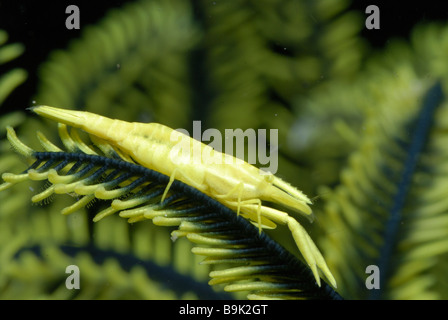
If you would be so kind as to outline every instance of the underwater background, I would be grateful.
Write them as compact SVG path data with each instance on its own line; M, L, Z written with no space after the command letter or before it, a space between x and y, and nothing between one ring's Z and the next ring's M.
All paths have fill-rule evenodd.
M77 196L56 195L33 203L30 198L49 187L50 182L20 182L0 192L0 299L257 299L262 298L447 299L448 292L444 271L448 261L448 107L445 95L447 88L448 35L447 14L436 5L426 4L419 7L376 1L297 0L183 1L142 0L138 1L60 1L56 3L0 1L0 173L21 173L30 165L13 151L6 137L6 126L12 126L25 144L38 151L37 131L41 131L55 144L59 139L56 124L41 119L25 109L39 105L84 110L126 121L155 122L191 131L194 120L201 120L202 129L278 129L278 174L313 199L314 223L299 220L320 249L338 285L323 293L308 277L267 268L236 275L224 272L233 268L265 265L267 256L248 255L243 262L234 257L204 263L195 243L185 237L171 241L177 226L161 226L150 220L130 223L116 214L92 223L102 204L96 201L67 216L59 213L74 202ZM289 269L303 260L284 226L268 232L271 239L295 258ZM66 29L66 8L74 3L80 10L80 29ZM367 29L365 8L374 4L380 9L380 29ZM70 290L66 287L68 265L78 265L81 275L80 289ZM367 266L378 266L380 288L369 288Z

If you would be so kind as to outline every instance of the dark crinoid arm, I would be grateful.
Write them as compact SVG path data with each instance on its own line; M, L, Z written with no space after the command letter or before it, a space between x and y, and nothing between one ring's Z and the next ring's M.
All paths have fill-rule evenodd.
M16 137L14 131L9 127L8 136L13 146L21 153L31 160L31 165L24 173L16 175L9 173L3 174L4 184L0 186L1 191L19 182L27 180L40 180L49 182L49 187L32 197L32 202L40 202L53 195L64 194L76 195L76 201L62 210L62 214L69 214L83 208L95 200L101 202L104 209L97 212L93 220L98 221L108 216L116 214L132 223L149 219L156 225L172 228L171 237L173 241L181 237L185 237L194 244L192 253L205 257L202 263L212 266L210 285L224 285L225 290L231 292L248 292L248 298L313 299L338 299L342 298L325 282L319 288L310 269L296 257L245 219L223 205L195 189L178 181L174 181L165 200L161 202L162 195L169 180L168 176L122 159L110 149L105 153L95 149L65 135L65 139L70 139L75 147L70 151L59 150L41 135L42 144L47 151L37 152L27 147Z

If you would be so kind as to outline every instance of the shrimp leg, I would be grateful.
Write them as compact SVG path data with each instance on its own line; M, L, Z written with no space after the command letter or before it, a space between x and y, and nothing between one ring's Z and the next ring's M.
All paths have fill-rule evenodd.
M315 277L317 283L320 287L320 278L318 274L317 267L322 271L330 283L336 288L336 281L330 271L322 255L317 247L303 227L292 217L288 217L287 221L287 225L290 230L297 245L307 263L311 269Z
M183 179L181 181L186 183L202 192L207 189L207 185L203 184L200 184L193 180L188 177L188 175L184 174L182 170L178 168L175 168L170 176L170 179L168 183L162 196L161 203L165 200L167 194L172 184L176 178L176 173L180 173Z
M321 253L313 241L300 223L286 213L266 206L261 206L261 212L262 216L271 221L284 225L286 225L291 232L294 240L304 259L310 268L315 277L317 283L320 287L320 277L317 268L319 268L323 273L332 285L336 288L336 282ZM259 210L258 206L252 205L246 205L245 210L253 214Z
M236 191L238 193L237 206L237 215L239 215L241 210L241 205L256 204L258 205L257 216L257 220L259 231L260 234L262 229L261 216L261 201L260 199L256 199L242 200L242 194L244 190L244 183L240 182L234 187L225 195L216 195L216 198L226 200L226 198L230 198ZM230 205L234 205L234 202L228 201L226 201L226 204Z
M237 215L239 215L240 211L240 205L241 201L242 193L244 189L244 184L241 182L231 189L227 194L223 195L215 195L216 198L226 200L226 199L231 197L236 191L238 192L237 211Z

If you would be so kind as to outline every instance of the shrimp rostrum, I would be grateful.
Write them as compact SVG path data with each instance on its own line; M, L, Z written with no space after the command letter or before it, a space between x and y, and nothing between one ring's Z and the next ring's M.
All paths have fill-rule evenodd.
M131 123L120 120L112 119L88 112L68 110L45 106L32 107L31 110L39 115L82 130L94 137L105 141L123 153L129 155L136 163L169 176L170 180L162 197L162 202L172 183L176 179L193 187L245 217L260 228L275 228L277 224L286 225L291 232L297 246L320 286L319 268L331 284L336 288L336 282L320 252L304 228L291 216L285 212L267 206L266 202L281 205L313 221L313 214L310 206L311 202L307 196L293 186L272 174L262 174L261 170L250 164L227 154L216 151L211 147L180 132L158 123ZM201 151L199 164L195 156L197 150ZM178 148L182 145L192 152L184 153L185 148Z

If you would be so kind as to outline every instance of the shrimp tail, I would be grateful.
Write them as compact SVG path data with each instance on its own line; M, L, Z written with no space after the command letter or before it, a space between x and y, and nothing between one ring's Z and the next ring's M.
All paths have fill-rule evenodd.
M62 109L46 106L34 106L27 109L39 115L52 120L66 124L71 126L80 128L83 124L86 118L85 113L87 112L79 111Z
M114 130L120 123L124 123L124 121L112 119L88 112L63 109L47 106L35 106L28 109L40 116L83 130L100 138L110 141L116 142L124 138L122 133L118 130Z

